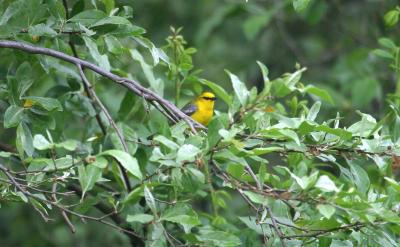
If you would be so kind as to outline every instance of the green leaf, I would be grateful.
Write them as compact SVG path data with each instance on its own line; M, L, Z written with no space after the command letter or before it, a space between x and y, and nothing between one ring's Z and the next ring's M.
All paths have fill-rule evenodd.
M198 148L190 144L183 144L179 149L177 153L177 156L176 161L179 163L186 161L190 162L194 160L197 154L201 152L202 151Z
M124 51L125 49L118 39L115 37L111 35L106 35L108 36L104 37L104 40L106 44L108 51L112 53L117 55L121 55ZM128 93L130 93L129 90Z
M90 165L97 166L99 168L103 169L107 167L108 163L107 159L102 156L95 156L94 159L95 157L94 161L91 162Z
M252 216L248 216L244 217L238 217L247 227L253 230L259 234L262 235L264 233L262 225L257 222L259 221L256 217Z
M95 27L109 24L116 25L131 25L131 22L125 18L124 17L116 16L109 16L96 22L89 27Z
M0 25L2 25L6 24L9 20L11 18L19 12L21 11L21 10L24 6L22 1L13 1L7 8L4 12L0 19Z
M294 9L298 12L303 12L308 6L311 1L312 0L293 0L293 5Z
M297 175L293 173L286 167L279 167L281 168L288 172L290 175L303 190L310 188L314 183L316 180L318 172L316 172L309 176L310 177L305 176L301 178L297 176Z
M317 125L313 123L306 120L301 123L299 127L299 131L298 132L303 135L308 134L315 131L319 131L338 136L339 137L344 140L350 140L353 136L351 132L338 128L332 128L328 126L324 125Z
M302 74L305 70L305 68L302 68L297 70L293 73L287 73L284 77L284 82L287 86L289 88L292 90L296 89L296 87L295 87L299 82L301 78Z
M88 37L84 36L81 37L83 38L87 48L88 48L91 55L95 62L102 68L107 71L110 71L111 66L110 65L107 55L101 55L98 49L97 45L94 40Z
M215 83L205 79L200 79L199 81L204 85L208 86L217 96L217 97L222 99L227 105L231 105L232 99L232 98L222 87Z
M142 179L143 177L142 173L141 173L139 165L136 158L133 157L129 154L123 151L119 150L108 150L98 154L101 155L107 155L111 156L117 160L123 167L133 175L139 179Z
M354 247L353 243L349 240L343 240L345 241L334 239L333 239L329 247Z
M218 133L219 130L224 128L223 120L224 120L225 115L221 115L213 118L212 119L210 123L209 123L207 127L208 127L207 137L210 147L212 147L216 145L220 139L220 137Z
M358 190L359 191L364 194L365 194L368 192L370 185L370 180L368 176L368 174L364 169L350 161L349 163L350 169L351 172L353 176L354 182Z
M160 135L158 135L152 140L160 142L162 144L166 147L173 150L177 150L179 147L179 145L173 141L169 139L164 136Z
M336 186L334 182L327 176L326 175L322 175L318 180L315 185L315 187L319 188L321 191L328 192L338 192L339 190Z
M321 102L320 101L316 101L318 102L315 102L309 111L306 118L308 119L306 120L314 121L316 118L321 106Z
M264 205L268 205L268 198L262 195L249 191L244 191L244 193L252 202Z
M95 23L104 18L106 18L106 14L103 12L99 10L93 9L89 10L87 10L79 13L68 20L69 22L80 23L85 26L87 26Z
M115 5L115 4L114 0L101 0L105 6L106 12L106 13L110 14L113 9L114 9Z
M288 129L282 129L278 130L281 134L296 142L296 144L300 146L301 145L300 142L299 138L296 132L292 130Z
M53 110L57 111L61 111L63 110L61 105L59 101L57 99L51 98L38 97L34 96L31 96L27 97L23 97L23 99L32 101L33 105L39 105L48 111L53 111Z
M148 189L146 185L144 188L144 194L147 206L150 208L154 215L157 215L157 209L154 197L149 189Z
M73 159L71 156L67 155L68 156L64 157L55 160L55 162L54 162L51 160L49 164L51 164L45 169L49 171L54 171L60 169L66 169L72 167L76 164L77 160ZM55 166L57 167L54 167Z
M284 148L282 147L273 147L273 146L271 147L255 148L250 151L253 153L253 154L258 156L270 153L284 152Z
M169 207L168 209L164 211L160 218L160 220L168 221L178 223L182 225L187 233L190 232L190 229L195 226L200 224L200 221L196 212L187 205L185 204L177 204L177 205Z
M28 32L30 35L43 36L49 37L53 37L57 36L57 32L48 26L44 25L46 24L41 23L34 26L30 26L28 30Z
M226 70L226 72L229 76L235 93L238 99L242 106L244 106L247 104L248 100L250 94L246 87L246 85L235 75Z
M288 94L292 92L295 88L290 88L286 85L285 81L281 78L280 78L273 80L271 83L272 91L272 95L273 95L278 98L287 96Z
M82 198L84 198L85 193L93 188L95 184L101 177L102 173L102 169L98 168L99 167L89 165L87 166L80 165L79 167L78 165L78 179L81 185L82 189Z
M264 84L264 88L262 92L264 94L268 94L270 92L271 86L271 82L268 77L269 71L267 67L262 63L259 61L257 61L258 66L259 66L262 73Z
M378 43L382 46L391 50L393 50L397 48L396 44L391 39L383 37L384 38L379 38Z
M386 25L388 26L392 26L396 25L399 19L399 16L400 12L396 9L388 12L384 15L384 20Z
M15 79L17 80L18 86L18 97L21 99L32 85L34 81L32 77L32 72L33 74L32 68L29 62L25 61L20 65L15 73Z
M27 156L32 157L34 151L33 140L31 132L28 126L24 123L20 123L17 128L17 132L16 145L20 155L20 157L24 157L23 156L24 151L27 155Z
M317 127L316 126L316 130L321 131L338 136L342 139L346 140L350 140L352 137L353 136L351 132L338 128L333 129L325 125L321 125Z
M230 233L226 232L207 229L202 230L200 230L200 234L196 236L198 240L203 242L205 247L206 246L229 247L233 247L238 246L242 244L239 238L236 236Z
M67 140L62 142L54 145L56 146L56 147L65 149L69 151L74 151L78 146L79 142L75 140Z
M134 215L128 215L126 220L128 221L126 222L138 222L144 224L146 224L154 220L154 216L153 215L145 214L138 214Z
M20 32L20 29L14 26L2 25L0 25L0 38L8 38L17 34Z
M15 127L16 126L22 121L23 117L24 108L14 105L12 105L8 107L4 114L4 127L7 128Z
M53 144L48 141L43 135L37 134L34 137L33 141L33 145L36 149L40 150L44 150L51 149L53 146Z
M241 177L244 173L244 169L245 169L243 165L241 164L232 163L227 165L226 171L231 175L236 178L241 178Z
M12 156L13 154L13 153L2 151L0 151L0 157L4 158L8 158Z
M400 192L400 185L397 181L393 179L388 177L384 177L385 180L395 189L396 189L397 192Z
M375 55L383 58L391 59L395 59L394 58L393 54L385 50L379 49L375 49L371 52Z
M130 50L131 57L135 60L139 62L142 68L144 74L148 82L153 90L161 96L163 95L164 91L164 84L161 79L156 79L153 72L153 66L150 65L146 63L142 55L136 50Z
M325 218L330 219L334 214L336 210L335 207L332 206L327 204L318 204L317 207L318 210Z
M136 132L128 125L122 122L118 122L117 125L127 145L129 153L132 155L136 153L138 147L137 140L138 138ZM124 150L123 144L122 144L120 139L116 131L113 131L110 136L111 141L116 149L123 150Z
M128 204L132 205L137 203L143 197L144 191L144 186L142 185L140 186L138 186L131 191L123 200L123 204Z
M328 92L327 91L320 88L316 87L312 85L309 85L305 87L303 91L307 93L315 95L321 98L321 99L326 101L332 104L334 104L334 102L332 98Z
M347 130L351 132L354 136L367 137L369 136L371 132L375 127L377 125L376 120L375 118L368 114L363 114L365 113L358 112L361 116L361 120L351 125Z
M131 34L137 36L132 38L139 43L141 45L149 50L152 56L153 60L153 66L157 65L159 63L160 59L169 65L170 65L169 57L166 54L161 48L157 48L151 41L139 35L145 33L145 30L141 28L137 27L136 28L136 34Z

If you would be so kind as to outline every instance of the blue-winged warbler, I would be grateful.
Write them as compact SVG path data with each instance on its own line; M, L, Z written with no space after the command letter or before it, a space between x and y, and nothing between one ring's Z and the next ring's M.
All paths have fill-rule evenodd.
M210 92L204 92L194 100L182 108L182 110L184 113L203 125L207 126L211 119L213 115L214 109L214 102L216 98L214 94Z

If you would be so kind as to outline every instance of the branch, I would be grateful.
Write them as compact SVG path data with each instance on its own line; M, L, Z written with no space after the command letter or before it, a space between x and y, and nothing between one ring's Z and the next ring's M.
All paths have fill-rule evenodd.
M306 238L317 237L329 233L333 232L346 230L354 228L355 229L366 227L365 223L357 222L355 223L349 224L325 230L319 230L313 233L306 234L288 235L283 237L287 239L302 238ZM383 222L374 222L374 224L380 224Z
M135 80L130 79L121 77L105 70L91 63L55 50L46 48L37 47L27 44L21 42L4 40L0 40L0 47L21 50L29 53L36 54L41 54L58 58L73 64L87 68L119 84L120 84L141 97L150 102L154 101L161 105L164 108L169 110L161 113L165 115L170 114L172 118L176 117L183 120L188 124L192 131L192 132L196 133L196 128L206 130L206 127L197 122L190 117L183 113L182 111L169 101L161 97L147 88L143 87L140 83Z
M54 29L53 30L60 34L73 35L80 35L85 33L85 31L79 30L69 30L57 29L58 28ZM29 32L28 29L24 28L20 30L19 33L24 34L28 33Z
M114 128L119 138L124 149L124 151L128 153L127 145L120 131L113 120L111 116L96 94L91 84L85 75L83 71L82 66L77 64L77 65L84 89L87 95L92 101L96 101L99 106L106 116L109 121L110 125ZM118 160L117 162L119 171L123 180L125 188L129 191L131 191L131 187L128 176L125 170L122 166ZM102 131L103 135L107 134L106 128L101 120L100 114L96 113L96 120L99 126ZM69 20L69 12L67 0L62 0L65 12L65 18ZM75 58L79 58L74 44L70 38L69 45ZM93 102L91 102L94 108Z
M127 224L127 222L117 214L113 214L111 213L115 211L104 203L100 202L95 205L94 206L100 211L106 215L109 215L110 219L117 225L119 226L123 226ZM128 231L129 232L125 232L130 239L132 246L144 246L143 239L139 236L129 234L130 228L128 227L121 227L124 229ZM81 189L77 186L76 186L72 184L67 186L69 187L68 188L72 190L76 193L78 197L81 197L82 193Z
M0 150L1 150L12 153L16 153L18 151L15 148L5 143L1 143L0 141Z
M66 212L62 210L60 210L63 217L66 222L72 233L75 233L76 231L75 227L74 226L71 222ZM52 197L55 203L57 203L58 200L56 194L57 184L55 181L52 187Z
M104 136L107 134L106 128L102 122L100 116L100 114L96 112L95 118ZM69 36L69 41L68 43L71 49L72 53L74 57L79 58L79 57L74 44L71 38L72 33ZM87 96L88 97L92 100L91 104L92 104L94 109L96 108L93 102L94 100L90 92L89 93L89 89L87 86L84 82L84 78L81 77L82 83ZM69 18L69 12L67 0L62 0L65 11L65 17L67 21Z
M94 99L101 109L105 115L109 122L116 132L125 152L129 153L128 147L120 130L111 116L107 109L101 101L94 90L91 84L87 78L84 73L81 65L77 64L80 76L91 99ZM128 191L131 191L131 184L130 186L129 178L125 170L119 162L117 160L118 167L123 179L124 183L125 186ZM100 119L99 122L101 122Z

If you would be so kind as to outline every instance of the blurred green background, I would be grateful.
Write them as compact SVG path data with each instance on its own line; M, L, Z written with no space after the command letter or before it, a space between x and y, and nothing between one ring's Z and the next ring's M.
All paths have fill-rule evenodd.
M169 26L183 27L182 33L190 46L195 47L198 51L194 56L194 63L196 67L204 70L201 76L216 82L229 89L228 77L223 70L227 69L237 74L250 85L262 85L262 78L255 60L259 60L268 66L271 78L293 70L296 62L308 68L302 82L314 84L330 91L335 103L330 110L331 117L339 109L346 118L358 117L354 112L355 108L378 117L384 112L384 96L388 93L393 93L395 89L395 78L387 63L382 58L372 55L371 51L378 47L378 39L382 37L399 37L399 28L386 28L383 18L384 14L395 7L397 0L325 0L312 1L307 9L300 13L295 11L290 0L264 0L252 1L236 0L214 1L210 0L196 1L177 0L171 1L147 0L149 1L134 1L134 18L137 24L147 29L149 38L159 46L165 45L165 37L169 35ZM124 1L124 5L131 1Z
M183 27L182 33L189 45L197 49L194 58L195 68L204 70L200 76L220 84L230 92L230 83L224 69L230 70L250 85L261 86L262 80L256 61L259 60L269 67L270 79L295 69L296 62L308 68L302 80L305 84L312 83L329 91L335 104L325 104L324 113L332 119L338 110L345 118L345 122L351 122L358 117L354 110L360 110L379 118L383 116L385 109L385 95L395 92L396 86L396 78L387 61L374 55L372 51L379 47L378 39L382 37L390 37L394 40L399 37L399 27L387 28L383 20L384 14L395 7L397 0L311 0L309 7L300 13L295 11L291 1L287 0L241 0L153 0L137 1L124 0L116 2L116 7L128 5L133 8L135 24L146 29L148 38L160 47L166 45L166 39L170 34L170 26ZM0 246L126 246L130 244L124 236L102 225L89 222L75 225L80 228L78 234L72 235L61 219L58 224L44 224L39 215L34 213L32 208L19 204L8 204L0 208ZM110 97L104 101L112 105ZM72 6L75 1L70 1Z

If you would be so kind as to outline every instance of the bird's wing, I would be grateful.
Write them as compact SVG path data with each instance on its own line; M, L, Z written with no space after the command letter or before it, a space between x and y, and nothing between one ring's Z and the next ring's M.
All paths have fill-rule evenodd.
M189 116L190 116L196 112L197 108L197 106L196 105L192 103L189 103L186 105L181 109L183 113L184 113Z

